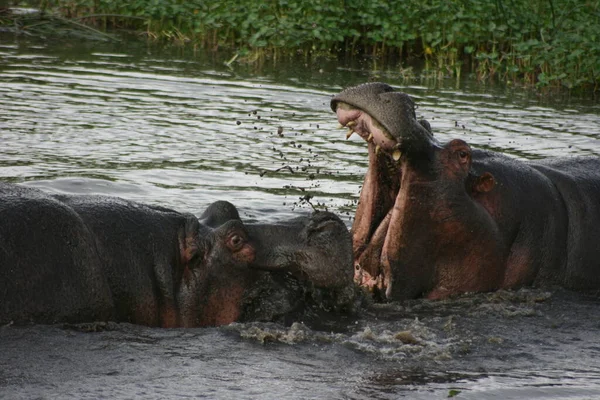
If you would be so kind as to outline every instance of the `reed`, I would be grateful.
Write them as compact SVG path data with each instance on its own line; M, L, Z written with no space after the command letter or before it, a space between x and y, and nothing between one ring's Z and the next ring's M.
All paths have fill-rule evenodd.
M252 0L136 0L125 2L109 0L55 0L53 10L62 17L89 24L98 29L119 28L138 30L153 39L162 39L212 49L223 47L234 49L240 56L238 60L291 57L302 53L307 59L317 54L361 56L367 55L378 60L396 63L400 69L405 69L411 59L423 60L427 76L435 75L439 78L457 77L465 73L474 73L480 79L549 87L600 89L600 0L404 0L400 1L364 0Z

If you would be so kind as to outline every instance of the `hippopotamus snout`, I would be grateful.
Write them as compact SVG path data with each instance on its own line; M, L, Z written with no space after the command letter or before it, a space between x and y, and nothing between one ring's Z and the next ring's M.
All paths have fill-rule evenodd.
M258 224L247 224L246 227L253 241L262 244L257 247L256 260L250 264L252 268L264 270L286 270L320 287L339 287L352 285L352 246L351 235L342 221L335 214L324 211L317 211L308 216L303 216L287 221L272 225Z
M383 83L376 82L364 84L346 89L332 98L330 104L341 125L348 128L347 139L356 131L366 142L373 143L375 154L382 150L388 152L397 161L402 153L406 151L413 152L426 151L433 145L439 145L433 137L429 123L423 120L417 121L414 101L407 94L395 91L391 86Z

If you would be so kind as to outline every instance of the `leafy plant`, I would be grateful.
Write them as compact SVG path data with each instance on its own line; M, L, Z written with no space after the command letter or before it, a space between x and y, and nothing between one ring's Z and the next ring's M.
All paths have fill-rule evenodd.
M105 28L111 27L143 30L150 38L163 38L212 48L227 47L236 49L239 54L279 57L301 53L308 57L316 53L324 54L369 55L381 59L398 62L410 57L423 60L427 72L439 77L458 76L464 72L474 72L480 79L569 88L588 87L598 90L600 86L600 0L405 0L401 1L323 0L222 0L218 2L203 0L135 0L128 2L112 0L54 0L55 9L64 17L73 18Z

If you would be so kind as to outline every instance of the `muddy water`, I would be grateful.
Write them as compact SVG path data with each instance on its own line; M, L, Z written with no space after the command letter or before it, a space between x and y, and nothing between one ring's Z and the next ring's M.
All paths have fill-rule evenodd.
M350 223L367 163L366 148L357 137L346 141L328 106L329 96L346 86L373 79L386 80L414 96L419 105L418 115L428 119L441 140L458 136L475 145L527 158L600 154L600 107L597 102L571 97L544 96L527 91L483 87L471 81L430 86L425 82L402 82L394 70L373 71L371 65L339 65L330 60L309 67L298 61L282 63L271 69L236 65L229 69L214 55L192 54L180 49L147 47L133 43L110 45L94 43L38 43L0 36L0 179L63 193L109 194L199 214L212 200L225 199L237 204L244 218L275 221L317 208L329 208ZM523 290L465 297L441 302L418 301L374 306L355 319L333 321L333 332L303 325L301 320L290 326L254 323L207 329L165 330L126 325L110 325L100 332L86 332L63 326L0 327L0 398L357 398L391 399L410 398L518 399L523 398L589 399L600 397L600 300L596 296L553 290Z

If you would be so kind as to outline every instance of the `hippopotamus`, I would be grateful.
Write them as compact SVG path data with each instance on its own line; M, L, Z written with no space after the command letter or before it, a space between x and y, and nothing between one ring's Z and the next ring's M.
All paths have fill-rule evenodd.
M9 183L0 183L0 324L114 321L161 327L196 327L221 325L244 319L243 312L254 284L264 279L263 274L286 273L315 287L334 291L353 286L351 238L347 228L336 215L328 212L319 212L274 224L243 223L235 206L228 202L220 201L210 204L200 217L161 207L142 204L114 197L52 194L33 188Z
M525 285L557 285L580 290L600 288L600 247L597 242L600 235L600 159L596 157L553 158L533 161L524 161L496 152L473 148L465 140L455 139L443 144L433 137L430 122L416 119L414 100L386 84L375 82L348 88L332 98L331 107L341 125L349 128L348 136L357 132L368 144L369 163L352 228L355 282L370 289L381 299L404 299L424 296L430 299L439 299L462 293L514 288Z

